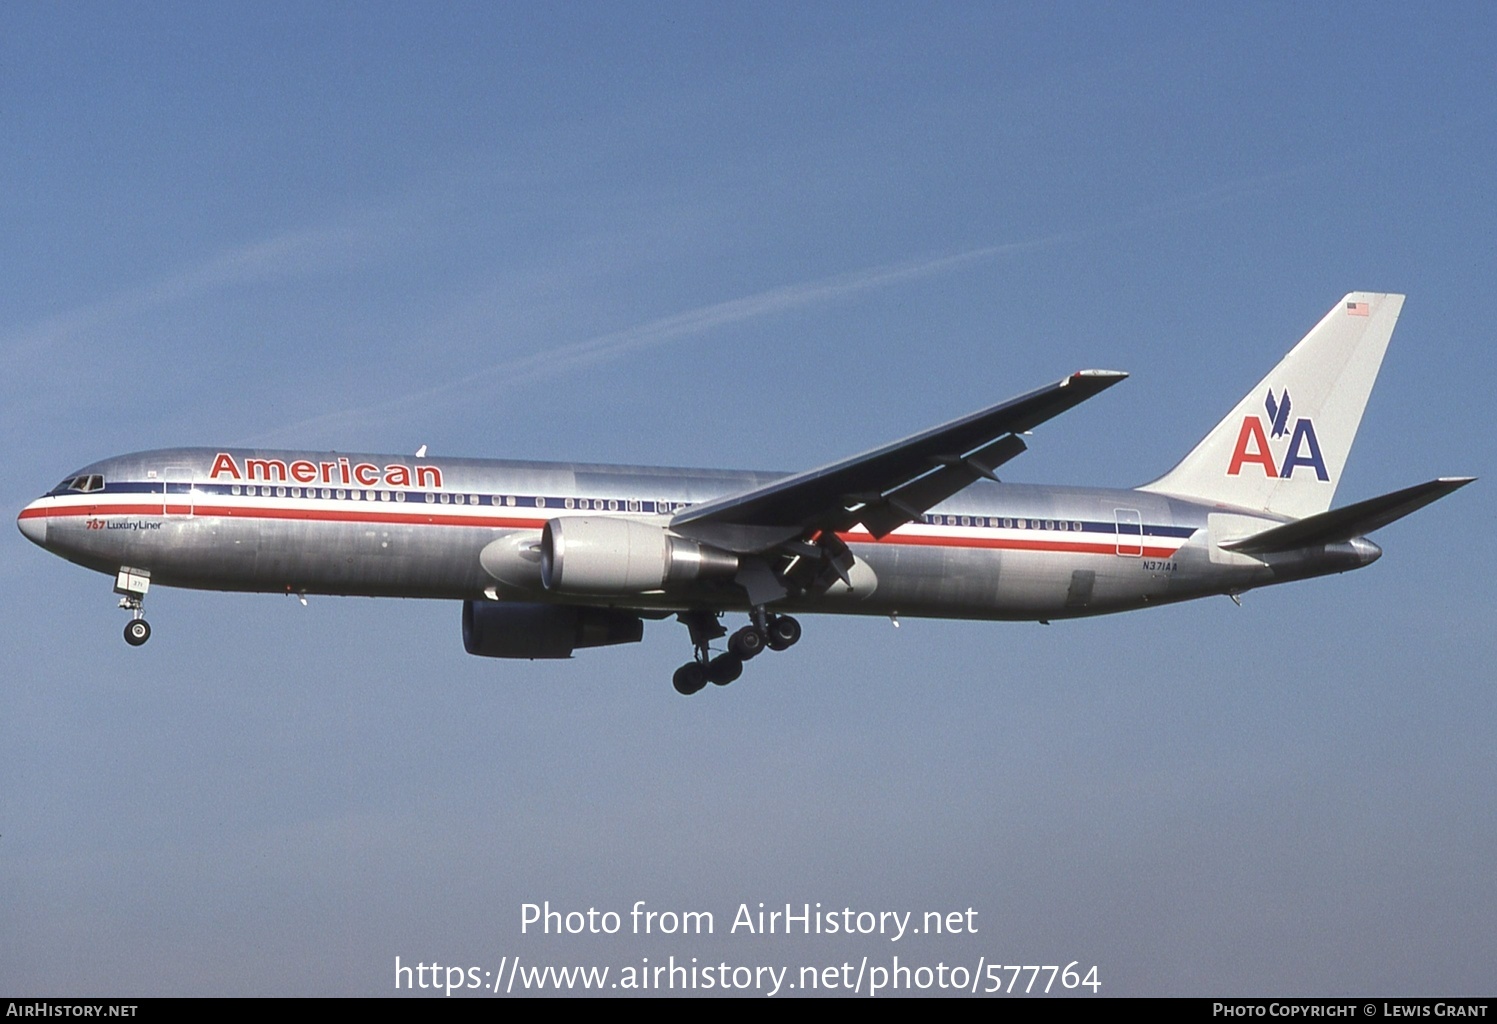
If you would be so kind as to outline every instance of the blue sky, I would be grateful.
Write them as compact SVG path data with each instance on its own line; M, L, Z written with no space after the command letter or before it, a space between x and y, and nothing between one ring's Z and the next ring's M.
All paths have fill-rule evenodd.
M78 466L121 452L177 444L234 444L797 470L868 448L1092 365L1130 371L1132 380L1038 431L1013 480L1131 486L1165 471L1347 290L1396 290L1410 295L1337 498L1343 504L1443 474L1493 475L1489 424L1497 115L1491 6L909 5L191 5L15 4L0 11L0 345L5 507L16 510ZM644 643L552 664L489 662L462 653L456 605L153 591L151 644L126 649L108 580L48 557L13 531L2 540L7 680L0 727L0 983L5 992L387 994L396 958L488 966L503 955L620 965L665 955L812 965L897 953L913 962L1097 962L1107 994L1490 994L1497 885L1488 486L1487 479L1377 535L1388 554L1367 571L1224 600L1056 626L812 618L796 651L756 662L739 684L683 701L666 681L688 650L679 626L651 625ZM521 903L569 907L708 909L726 922L740 902L979 912L980 933L892 948L872 940L521 936Z

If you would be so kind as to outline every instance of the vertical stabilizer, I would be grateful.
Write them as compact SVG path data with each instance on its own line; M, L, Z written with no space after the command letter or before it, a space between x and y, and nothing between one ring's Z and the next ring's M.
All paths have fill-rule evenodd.
M1168 474L1138 489L1301 519L1328 510L1405 297L1401 295L1353 291L1335 306L1234 409Z

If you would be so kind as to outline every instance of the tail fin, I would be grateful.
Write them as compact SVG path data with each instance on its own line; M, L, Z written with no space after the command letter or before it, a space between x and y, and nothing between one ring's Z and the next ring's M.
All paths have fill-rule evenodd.
M1402 295L1353 291L1337 304L1234 409L1171 472L1139 489L1302 519L1328 510L1404 300Z

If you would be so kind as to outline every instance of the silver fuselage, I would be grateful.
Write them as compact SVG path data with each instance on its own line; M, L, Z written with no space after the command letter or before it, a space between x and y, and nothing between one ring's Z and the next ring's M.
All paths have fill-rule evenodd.
M23 510L19 526L36 543L70 561L113 576L124 566L145 570L153 584L214 590L484 600L552 601L661 611L747 608L743 590L720 582L638 594L560 595L535 584L495 579L479 558L496 539L538 532L552 519L577 515L627 517L665 527L682 508L768 483L782 474L767 473L335 453L184 448L153 451L107 459L73 473L69 481L96 475L100 484L86 491L61 485ZM1365 539L1257 559L1221 550L1211 539L1220 522L1250 520L1267 529L1284 519L1133 490L1021 485L982 482L878 541L858 527L842 535L858 561L849 587L782 599L774 607L813 612L1026 620L1110 613L1351 569L1372 562L1380 551Z

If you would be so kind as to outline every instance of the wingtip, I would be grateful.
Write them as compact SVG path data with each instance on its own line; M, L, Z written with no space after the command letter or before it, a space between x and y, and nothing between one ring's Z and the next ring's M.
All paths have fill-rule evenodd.
M1127 378L1129 374L1122 371L1098 369L1084 369L1077 371L1061 382L1062 386L1067 385L1073 381L1084 381L1101 383L1108 385L1115 383Z

